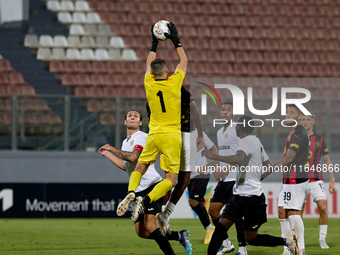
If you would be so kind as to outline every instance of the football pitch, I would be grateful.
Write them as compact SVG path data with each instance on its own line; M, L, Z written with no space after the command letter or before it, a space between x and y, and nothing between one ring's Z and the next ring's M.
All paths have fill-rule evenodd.
M163 254L153 240L147 240L139 238L134 231L134 226L130 219L0 219L0 255L14 254L26 254L30 255L43 254L62 254L73 255L77 254L102 255L110 254L115 255L158 255ZM330 250L320 250L318 242L319 229L318 226L318 219L305 219L305 231L306 255L329 254L340 254L340 219L329 219L329 227L328 231L327 242L330 247ZM207 246L203 244L205 232L198 219L174 219L170 221L173 230L180 230L186 228L190 231L190 240L193 246L193 255L200 255L207 254ZM248 246L248 251L249 255L255 254L264 255L282 254L282 247L256 247ZM260 233L269 234L280 236L281 233L278 219L269 219L268 222L261 227ZM184 248L178 242L170 241L177 255L185 254ZM235 230L233 226L229 233L231 241L237 245Z

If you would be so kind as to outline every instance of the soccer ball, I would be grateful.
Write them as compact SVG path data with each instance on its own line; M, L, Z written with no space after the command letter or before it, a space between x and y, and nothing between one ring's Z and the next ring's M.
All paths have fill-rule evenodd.
M153 33L158 40L164 41L168 39L164 34L165 33L171 34L170 33L170 31L167 25L167 24L171 23L165 20L161 20L161 21L156 22L153 28Z

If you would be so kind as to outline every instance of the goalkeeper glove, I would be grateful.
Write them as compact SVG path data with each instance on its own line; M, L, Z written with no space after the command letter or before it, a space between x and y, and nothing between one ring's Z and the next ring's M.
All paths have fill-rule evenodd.
M151 28L152 40L153 38L152 43L152 45L150 51L156 52L157 50L157 48L159 41L156 37L153 32L154 25L153 24Z
M165 36L172 41L175 47L175 48L182 47L180 41L176 27L172 22L168 23L167 25L170 31L170 34L166 33L164 33Z

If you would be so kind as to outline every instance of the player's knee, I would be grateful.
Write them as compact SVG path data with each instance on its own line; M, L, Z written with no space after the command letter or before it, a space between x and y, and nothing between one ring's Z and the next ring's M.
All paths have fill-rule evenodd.
M198 201L197 201L193 199L189 198L189 204L191 208L193 208L197 206L199 204Z
M327 215L327 209L326 205L323 205L318 208L318 209L321 216L326 215Z
M219 211L217 211L213 208L209 207L209 211L208 212L210 216L212 219L213 220L217 219L220 215Z

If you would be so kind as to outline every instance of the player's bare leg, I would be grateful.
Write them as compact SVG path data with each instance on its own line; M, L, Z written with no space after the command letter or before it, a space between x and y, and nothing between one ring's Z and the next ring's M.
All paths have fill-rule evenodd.
M329 247L326 242L327 231L328 225L328 215L327 211L326 200L320 200L316 201L318 208L320 216L319 219L319 226L320 230L319 235L319 242L321 249L329 249Z
M119 204L117 208L117 216L121 216L125 214L129 206L135 198L135 192L141 180L142 175L146 172L149 166L150 165L145 165L139 162L138 162L135 169L131 174L129 182L128 194L127 195Z

